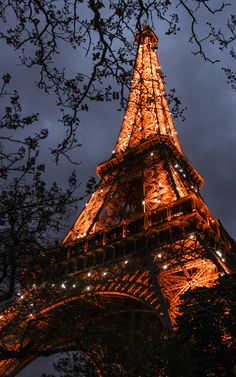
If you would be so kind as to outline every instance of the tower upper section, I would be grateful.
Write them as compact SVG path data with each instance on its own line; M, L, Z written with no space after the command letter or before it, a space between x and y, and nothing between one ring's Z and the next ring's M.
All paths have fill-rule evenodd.
M154 32L149 27L145 27L142 31L137 34L136 39L138 46L137 54L134 67L133 77L131 83L130 94L127 107L121 129L115 149L116 154L122 152L129 148L137 145L151 136L164 135L168 135L180 152L181 148L173 122L165 91L163 76L160 69L160 66L156 52L156 48L158 43L158 39Z

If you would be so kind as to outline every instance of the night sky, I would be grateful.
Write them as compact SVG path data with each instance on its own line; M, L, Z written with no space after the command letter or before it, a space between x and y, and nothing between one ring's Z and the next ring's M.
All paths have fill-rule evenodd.
M221 55L215 45L208 45L208 55L223 58L223 63L212 65L203 61L199 56L195 57L191 54L192 46L187 43L189 38L189 20L183 12L182 17L182 30L174 37L165 36L161 23L155 22L155 31L159 39L158 53L162 71L166 76L167 89L175 88L177 94L180 98L184 107L188 108L185 114L186 121L174 120L185 155L204 178L205 183L201 191L206 203L215 217L220 219L226 229L232 237L236 239L236 129L235 125L236 111L235 93L226 83L226 77L221 69L222 65L232 65L229 54ZM81 194L88 178L95 175L95 169L98 163L110 158L121 124L123 113L118 111L119 103L94 103L89 112L82 114L79 139L83 146L76 152L76 159L82 163L76 168L81 183ZM18 53L14 53L9 47L1 46L1 74L8 72L14 77L13 86L18 89L23 102L24 113L36 111L40 113L40 126L50 128L49 143L56 143L60 129L57 123L58 116L54 96L49 96L35 88L34 83L36 71L17 66L17 59ZM50 156L48 154L48 176L58 177L62 185L68 175L68 170L73 168L64 161L57 167L50 162ZM59 58L62 64L74 73L82 67L79 55L75 60L74 51L64 51ZM31 366L17 376L24 377L40 377L42 362L37 360L38 367ZM67 231L74 221L75 215L68 219ZM236 3L232 1L231 12L236 11Z

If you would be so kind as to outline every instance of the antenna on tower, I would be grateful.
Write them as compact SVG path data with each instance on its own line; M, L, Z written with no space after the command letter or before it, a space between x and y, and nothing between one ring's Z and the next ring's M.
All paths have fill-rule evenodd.
M149 24L149 20L147 19L145 19L143 23L143 28L151 26Z

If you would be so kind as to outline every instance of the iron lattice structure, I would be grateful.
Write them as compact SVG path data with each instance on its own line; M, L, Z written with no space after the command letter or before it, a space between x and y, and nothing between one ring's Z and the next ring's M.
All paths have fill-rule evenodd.
M156 312L165 328L172 329L179 313L180 296L189 289L203 286L210 287L214 285L220 273L229 273L233 258L232 241L218 220L213 217L201 196L199 190L203 184L203 179L183 154L168 104L162 75L156 52L158 38L148 26L136 36L138 47L128 104L117 143L110 159L97 167L97 174L102 178L96 190L64 239L60 257L57 261L60 278L57 282L51 283L46 273L42 275L42 286L29 288L24 298L28 303L35 296L41 304L41 310L25 319L24 314L18 321L24 329L27 324L41 314L51 311L63 304L78 299L87 292L95 294L128 297L142 302ZM30 356L22 361L13 360L3 361L0 367L0 376L13 376L30 360ZM2 330L9 328L14 318L9 309L3 317ZM45 298L45 281L49 281L50 289L58 293L51 298L50 306ZM11 337L12 347L19 348L19 340L16 335ZM16 309L22 304L20 297L15 304ZM37 328L42 330L45 326L40 324ZM56 268L54 259L51 267Z

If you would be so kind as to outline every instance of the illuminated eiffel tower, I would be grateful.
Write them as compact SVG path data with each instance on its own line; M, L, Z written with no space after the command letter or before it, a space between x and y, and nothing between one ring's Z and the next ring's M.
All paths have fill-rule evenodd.
M63 291L63 306L74 295L77 288L83 286L83 294L89 293L138 300L154 310L165 328L172 329L179 313L180 296L189 289L205 286L212 287L220 274L229 273L232 260L232 241L218 220L213 217L199 192L204 180L183 154L167 101L163 78L156 52L158 39L150 27L146 27L135 37L138 47L128 103L118 140L110 159L97 167L97 173L102 179L70 231L63 240L64 254L60 276L65 283L60 284L60 288L70 287L67 292L67 299ZM25 361L4 360L0 366L1 376L12 376L31 360ZM50 302L50 308L54 308L59 301L57 296L54 303ZM59 285L54 284L50 285L59 291ZM50 279L44 275L44 282ZM42 310L47 310L47 302ZM31 289L30 297L35 296Z
M127 294L155 307L165 327L172 327L178 314L179 297L190 288L205 286L210 287L214 285L219 273L229 272L231 253L231 241L221 225L211 214L199 192L204 180L183 154L168 104L162 75L156 52L158 38L148 26L136 37L138 48L128 104L116 146L112 153L112 158L97 167L97 173L101 178L99 185L63 242L80 242L87 254L100 252L102 261L114 260L108 268L110 272L114 269L119 269L117 280L110 282L108 276L106 284L97 288L104 293ZM135 267L133 273L127 273L125 268L116 261L124 259Z

